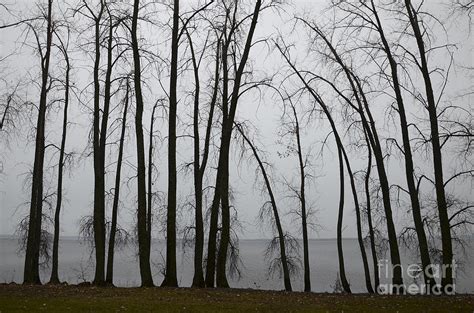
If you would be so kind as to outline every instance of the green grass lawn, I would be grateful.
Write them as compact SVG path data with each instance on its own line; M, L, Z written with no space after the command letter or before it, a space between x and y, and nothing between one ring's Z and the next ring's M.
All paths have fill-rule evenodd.
M25 286L13 285L0 285L0 313L13 312L193 312L356 312L474 312L474 295L442 296L438 297L424 296L379 296L303 293L295 292L294 293L237 289L224 290L220 289L160 288L124 288L80 286Z

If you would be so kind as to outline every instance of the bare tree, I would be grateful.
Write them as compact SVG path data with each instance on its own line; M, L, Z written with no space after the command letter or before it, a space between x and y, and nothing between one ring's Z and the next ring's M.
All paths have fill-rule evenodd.
M315 101L321 108L328 119L335 137L337 146L341 150L350 180L351 187L356 213L356 219L358 239L359 246L361 253L364 268L366 287L369 293L374 293L371 283L371 281L367 258L363 241L361 219L361 215L357 191L353 172L351 168L350 162L342 141L331 113L328 107L325 103L322 98L309 84L301 72L295 66L289 58L287 48L283 48L277 43L277 47L283 57L294 73L304 86L304 90L307 90Z
M283 231L283 228L281 223L280 216L275 197L268 173L267 172L264 161L262 160L256 147L245 133L241 125L236 123L236 128L244 141L250 148L258 164L258 166L263 177L268 195L270 200L265 203L262 208L266 208L266 205L270 203L273 216L273 219L278 235L275 239L278 243L279 247L279 253L280 257L276 261L281 265L277 266L282 269L285 289L287 291L292 291L291 280L290 273L295 272L296 268L295 264L287 256L286 242L291 240L288 234ZM272 249L274 240L273 239L270 244L270 252ZM261 215L263 219L263 213L267 211L263 209Z
M101 112L100 77L101 45L103 38L103 31L102 27L103 21L103 17L106 12L106 5L105 1L100 1L97 9L84 0L76 12L87 16L93 23L94 34L93 49L94 56L93 57L94 62L93 69L93 123L92 130L93 136L92 140L93 150L94 186L93 232L94 234L95 262L95 267L94 284L101 285L105 283L105 243L106 239L105 214L105 150L106 130L100 126L107 125L107 121L101 121ZM110 100L104 100L104 105Z
M437 105L435 98L431 77L431 70L428 64L424 33L420 26L421 21L419 19L418 11L413 5L410 0L405 0L406 11L413 31L413 35L416 40L419 56L419 62L418 63L419 69L422 74L425 87L426 105L429 115L434 172L436 193L440 226L443 255L443 263L445 271L441 280L441 284L444 290L453 285L453 254L451 232L448 212L443 174L442 154L439 133Z
M338 210L337 233L337 243L339 266L339 275L341 282L343 290L348 293L352 292L348 281L346 275L344 258L342 233L343 227L344 203L345 190L344 169L344 162L341 149L338 148L339 175L339 206Z
M152 228L152 218L153 198L154 194L152 186L153 186L153 170L155 165L153 161L154 145L154 125L156 117L155 116L156 110L160 101L158 100L153 107L151 116L150 121L149 140L148 163L148 192L147 197L148 204L147 202L148 207L147 212L147 223L148 237L151 245L152 232L151 234Z
M216 179L215 192L211 209L211 220L208 243L208 250L206 268L206 287L214 287L214 275L216 272L216 283L218 287L229 287L226 275L226 269L230 235L229 179L229 159L230 145L234 121L239 98L242 79L253 41L253 38L262 4L262 0L257 0L254 7L253 13L246 18L251 18L249 29L239 63L234 63L235 75L229 103L229 94L228 59L230 51L229 48L231 44L236 42L235 33L242 25L242 21L237 23L237 14L239 3L235 3L229 7L224 5L226 11L224 29L222 59L223 80L222 103L223 118L221 139L221 143L219 151L218 169ZM219 208L221 204L222 218L222 227L217 260L217 265L215 261L217 242L217 227ZM237 57L235 53L232 56L235 62ZM233 10L232 17L230 11Z
M188 23L198 14L214 2L213 0L196 9L183 21L183 25L180 27L180 4L179 0L174 0L173 5L173 19L171 43L170 85L169 90L169 113L168 154L168 190L167 227L166 239L167 245L165 277L161 285L171 287L177 287L176 260L176 225L177 195L176 148L176 139L177 103L178 105L177 94L178 70L179 44L181 37L186 31Z
M39 30L34 25L29 24L31 30L34 35L36 40L41 61L41 90L38 108L38 115L36 129L35 152L31 194L31 198L25 261L24 272L24 284L40 284L39 269L39 259L42 227L41 227L43 212L43 182L45 146L45 131L47 103L47 99L49 88L49 70L54 28L52 12L53 0L48 0L47 6L44 8L43 17L46 24L46 42L42 45Z
M399 248L393 215L390 194L390 187L387 173L385 166L384 155L380 141L376 124L360 79L343 60L326 35L322 32L318 26L303 19L298 19L302 22L314 32L316 36L322 38L324 42L330 50L329 58L339 65L350 87L355 104L334 84L320 76L312 74L314 78L325 82L351 107L359 114L361 121L369 139L373 150L382 193L382 197L386 220L393 274L392 278L392 282L395 292L399 292L403 285L403 281ZM338 4L344 3L337 1Z
M133 53L135 98L136 102L135 127L136 135L137 163L137 188L138 204L137 211L137 227L138 233L139 255L140 273L142 282L142 286L147 287L154 285L150 265L150 240L147 224L147 207L146 203L147 199L146 184L145 154L143 128L142 120L143 116L143 109L144 105L142 91L140 51L137 34L139 9L140 9L140 0L135 0L133 10L131 33L132 40L131 41Z
M195 202L195 229L194 264L194 274L192 287L205 287L203 268L204 236L203 209L203 181L209 157L211 134L215 109L219 90L220 59L221 37L217 38L216 47L216 56L215 63L214 80L211 99L209 105L209 112L206 125L203 151L201 153L200 120L200 113L201 109L200 98L200 75L199 73L200 65L206 50L206 46L202 49L201 56L197 57L191 34L186 27L185 29L190 49L195 83L194 92L193 121L194 161L193 159L194 184Z
M404 101L402 94L402 87L400 83L398 65L386 36L384 27L381 20L375 3L371 0L370 4L362 4L361 7L357 12L364 18L363 21L367 23L369 27L376 30L381 39L380 49L385 53L390 70L390 74L389 78L393 87L394 92L397 105L397 110L400 120L400 127L402 135L403 147L403 153L405 164L405 174L411 203L413 219L418 240L418 244L423 268L424 268L423 275L426 286L430 289L436 283L433 278L429 253L429 249L423 224L419 199L415 181L414 163L412 154L411 141L409 133L409 126L406 113ZM388 77L384 72L381 77ZM364 8L367 12L363 11Z
M117 227L118 211L120 196L121 176L123 156L124 145L127 123L127 117L129 104L129 100L130 84L128 78L126 80L126 91L124 99L124 105L122 118L121 125L121 132L120 136L117 160L115 176L115 180L114 195L112 209L112 217L109 237L107 265L106 278L106 283L113 284L113 276L114 258L116 242Z
M309 154L307 154L303 151L301 135L300 120L296 107L291 97L287 98L289 105L290 113L287 113L289 122L285 121L287 132L281 135L291 135L291 141L295 143L290 146L291 152L296 155L298 161L299 181L299 186L295 187L288 183L286 184L294 194L299 204L299 210L297 210L297 214L301 220L301 230L303 242L303 259L304 281L304 292L311 292L311 284L310 265L309 254L308 221L310 214L310 210L308 206L306 193L307 185L307 181L310 174L308 173L309 159Z
M62 39L60 34L55 30L54 32L59 42L59 49L63 55L65 64L64 93L63 122L61 143L59 151L58 176L55 213L54 218L54 232L52 252L52 268L49 283L55 284L60 283L58 271L59 257L59 247L60 225L60 216L62 204L63 182L63 171L67 155L65 151L67 138L68 116L68 110L70 99L70 78L71 64L68 49L69 51L70 37L70 30L69 25L66 25L66 30L67 34L65 39Z
M366 210L367 220L369 231L369 237L372 257L373 267L374 289L377 294L379 291L380 280L377 253L376 243L375 232L373 224L372 207L370 189L370 179L371 175L373 158L372 153L371 145L366 132L364 132L364 135L367 146L367 168L365 173L364 182L366 201Z
M178 285L177 281L176 266L176 209L177 205L176 201L177 185L176 158L176 136L177 102L178 59L179 37L179 24L180 20L179 11L180 5L179 0L173 0L173 24L172 29L171 52L170 77L169 98L169 116L168 153L168 196L167 219L167 225L166 240L167 244L166 251L166 263L165 278L160 286L176 287Z

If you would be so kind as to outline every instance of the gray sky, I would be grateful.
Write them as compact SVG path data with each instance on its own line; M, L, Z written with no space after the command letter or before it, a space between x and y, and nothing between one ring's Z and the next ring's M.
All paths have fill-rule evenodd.
M67 149L78 153L73 169L67 171L64 186L65 201L61 217L61 236L75 236L78 232L78 222L82 216L92 214L93 184L92 157L85 157L87 138L90 125L90 115L84 105L73 99L70 114L72 124L69 129ZM323 121L315 121L304 129L303 139L305 152L312 151L312 173L315 177L309 184L308 201L316 211L314 222L321 226L317 232L313 231L310 237L319 238L335 237L338 196L338 176L337 157L331 136L323 157L318 156L322 141L329 132L329 125ZM247 120L258 127L258 142L261 149L265 150L267 159L275 165L273 175L282 214L298 207L287 199L289 192L282 183L283 177L290 181L297 181L297 156L279 158L277 152L284 152L284 147L277 142L281 125L282 105L271 91L267 91L261 97L256 93L249 94L240 101L237 117L240 121ZM25 176L33 161L32 124L24 119L16 134L10 139L9 148L0 138L0 152L4 165L4 173L0 180L0 234L12 234L19 220L27 214L28 188L24 187ZM314 20L323 22L332 16L322 13L328 1L293 1L278 13L270 10L261 15L255 38L263 38L281 33L286 42L294 44L292 57L301 69L327 70L325 66L307 56L307 32L300 26L293 28L292 16L308 12ZM258 210L266 198L260 191L262 187L261 179L255 180L256 164L248 153L242 161L238 159L238 148L233 148L234 155L231 166L231 185L235 195L234 203L244 227L241 238L259 238L271 236L269 229L259 226L256 222ZM30 47L21 44L26 34L17 29L0 31L0 58L15 52L2 65L9 87L20 78L25 82L38 76L37 62ZM270 50L263 44L256 45L252 51L251 60L256 78L277 73L276 80L280 79L285 72L283 59L272 49L270 42ZM450 23L448 29L450 42L456 44L455 57L458 64L473 66L473 48L472 39L465 20L458 20L456 24ZM162 143L158 145L155 156L159 174L153 188L162 192L166 191L166 120L160 118L157 122ZM131 230L135 214L134 200L136 188L133 179L128 184L124 181L119 224ZM74 52L74 78L79 89L83 89L92 79L90 57L83 52ZM189 134L190 128L183 125L189 122L190 110L190 98L185 96L190 87L190 73L180 76L180 135ZM142 25L142 34L151 40L147 43L163 57L167 57L169 53L168 44L165 39L169 31ZM192 175L180 172L178 187L179 200L183 207L183 214L178 222L181 228L193 217L185 213L184 203L192 198ZM147 111L143 123L148 126L149 116L153 102L164 95L157 81L155 72L151 66L143 75L151 87L146 91ZM472 85L472 77L459 68L454 68L446 90L447 97L453 97ZM391 124L384 114L388 102L386 98L378 98L376 110L376 119L384 137L399 135L395 126ZM344 237L356 237L355 215L349 189L347 184ZM49 114L48 142L59 143L61 112L56 109ZM128 165L134 163L135 155L134 128L129 126L126 152L125 177L133 175L133 169ZM405 184L400 158L395 155L388 161L388 170L391 183ZM178 140L178 161L182 164L191 161L192 141L185 137ZM365 162L365 152L351 151L354 171L363 169ZM448 1L430 1L429 9L445 18ZM453 154L447 151L444 156L446 174L450 173L459 165ZM472 201L472 185L464 183L455 186L456 193ZM420 153L415 161L419 171L430 175L430 162ZM115 146L110 151L108 161L110 174L107 181L108 189L113 185ZM284 215L286 228L298 235L299 223L290 221L295 217ZM24 98L34 101L38 91L35 87L22 90ZM401 221L406 215L404 208L395 211L398 229L405 224ZM58 155L51 151L47 151L46 166L56 164ZM447 61L441 53L431 61L445 68ZM33 1L18 1L15 8L26 7L33 9ZM55 171L50 171L51 175L46 180L46 185L55 188ZM462 100L466 109L473 111L472 96ZM420 111L413 102L411 120L416 123L416 116ZM158 19L165 22L170 13L162 12ZM90 89L82 94L81 100L90 99ZM346 127L338 117L338 125L342 133ZM163 215L163 207L155 206L155 213ZM163 85L167 86L166 70L161 77ZM84 42L84 36L91 38L91 32L86 30L80 42ZM213 172L208 179L209 185L214 183ZM384 17L388 25L395 22L389 17ZM303 101L300 106L301 113L308 104ZM163 233L157 230L157 236L163 239ZM0 19L7 18L2 10ZM209 169L216 165L213 159ZM444 38L440 36L436 38L442 42ZM53 68L53 72L58 72L60 68ZM26 42L32 43L31 35Z

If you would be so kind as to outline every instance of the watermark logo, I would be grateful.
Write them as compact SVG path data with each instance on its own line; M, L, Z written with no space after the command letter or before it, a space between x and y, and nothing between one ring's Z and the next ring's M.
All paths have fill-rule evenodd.
M379 273L381 280L390 281L393 272L400 271L404 278L404 284L382 283L378 286L378 294L412 294L435 295L439 295L443 294L450 295L455 295L455 286L454 279L456 276L457 262L453 260L452 264L432 264L423 269L421 265L417 263L405 265L397 264L393 265L387 259L382 259L378 261ZM442 286L435 281L440 282L448 275L453 278L453 282ZM431 286L423 281L426 278L432 281Z

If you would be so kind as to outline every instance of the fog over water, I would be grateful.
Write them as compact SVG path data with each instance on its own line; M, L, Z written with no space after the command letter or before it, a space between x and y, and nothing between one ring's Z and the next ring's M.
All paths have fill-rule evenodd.
M239 245L241 256L241 278L230 279L230 287L272 290L284 290L283 282L276 273L273 277L268 275L264 254L268 240L242 240ZM311 278L314 292L333 292L338 273L338 266L336 244L335 239L314 239L309 242L311 269ZM75 284L92 280L94 272L93 262L90 258L90 247L84 242L73 237L61 239L60 246L60 255L59 274L61 280L71 284ZM23 275L23 259L18 253L18 239L4 236L0 238L0 283L7 282L14 282L21 283ZM135 246L129 245L117 253L115 260L114 277L114 285L121 287L135 287L140 285L139 269ZM345 258L351 261L346 263L346 271L353 293L366 292L364 281L364 276L360 252L356 239L345 239L343 243L345 251ZM178 249L178 282L180 287L187 287L191 286L193 274L192 250ZM473 258L474 254L470 249L470 255L467 262L457 272L456 289L457 293L474 293L474 274L470 269L474 268ZM160 272L164 265L165 241L155 240L152 244L152 250L151 261L155 284L159 284L163 277ZM291 279L295 291L303 291L303 286L301 274ZM401 251L405 270L413 261L408 251ZM385 268L381 266L381 284L387 284L391 279L384 274ZM49 272L46 267L41 274L42 278L45 282L49 277ZM413 279L407 277L405 272L406 285L414 283ZM384 262L384 257L380 255L380 263Z

